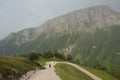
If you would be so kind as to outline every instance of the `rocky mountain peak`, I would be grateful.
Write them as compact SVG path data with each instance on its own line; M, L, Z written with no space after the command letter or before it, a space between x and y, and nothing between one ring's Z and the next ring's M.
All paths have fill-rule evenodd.
M41 29L37 31L41 31L39 32L44 31L50 33L52 32L53 34L53 32L62 34L63 33L72 33L77 31L78 32L85 31L83 30L87 31L91 31L97 28L97 27L102 28L106 26L117 24L120 24L120 15L117 15L116 12L113 11L113 10L106 6L102 5L103 6L96 6L84 9L81 9L70 13L65 15L61 16L58 17L48 21L43 24L38 28Z

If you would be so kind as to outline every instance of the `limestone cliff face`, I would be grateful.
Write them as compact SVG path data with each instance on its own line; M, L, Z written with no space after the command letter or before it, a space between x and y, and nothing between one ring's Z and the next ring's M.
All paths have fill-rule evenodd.
M66 39L62 41L67 41L64 44L62 51L66 51L71 52L72 50L72 48L74 48L76 44L74 43L78 40L77 39L72 41L70 45L70 39L75 37L75 35L79 35L76 37L80 37L80 35L84 32L94 32L97 28L101 29L106 28L112 25L120 25L120 13L114 11L108 7L106 6L96 6L88 8L85 9L77 10L68 14L61 16L58 17L47 21L38 27L34 28L26 29L21 31L17 33L13 33L11 34L3 40L1 41L2 45L0 43L0 47L6 47L3 43L3 42L7 42L11 40L15 42L11 44L15 45L18 48L20 48L20 46L28 43L33 44L35 43L33 42L37 40L38 42L39 43L34 45L35 50L42 47L42 43L41 39L44 39L44 41L49 42L52 37L55 37L55 39L59 39L61 37L66 36L64 37L68 36L67 39ZM56 41L56 45L54 46L58 46ZM59 47L57 48L61 50ZM31 43L32 41L33 43ZM49 45L48 43L47 45ZM54 42L54 39L53 40ZM44 43L45 45L45 42ZM39 44L41 45L38 45Z

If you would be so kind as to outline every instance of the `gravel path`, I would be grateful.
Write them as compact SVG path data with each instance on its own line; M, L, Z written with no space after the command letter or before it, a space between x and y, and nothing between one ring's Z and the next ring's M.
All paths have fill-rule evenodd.
M73 66L86 74L95 80L102 80L102 79L93 74L81 67L75 64L67 62L58 62L50 61L52 62L47 62L45 66L47 68L44 70L38 70L28 79L26 80L62 80L58 77L60 76L57 76L54 70L55 70L54 67L55 64L60 63L68 64ZM49 67L49 64L51 64L51 67Z
M61 80L56 74L54 70L55 70L54 67L54 65L57 63L53 62L50 62L46 63L45 67L47 68L44 70L38 70L35 74L31 76L28 80ZM49 64L51 64L51 67L49 67Z

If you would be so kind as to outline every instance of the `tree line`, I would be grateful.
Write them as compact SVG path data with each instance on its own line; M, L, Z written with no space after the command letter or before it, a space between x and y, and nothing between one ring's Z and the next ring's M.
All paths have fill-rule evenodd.
M44 51L40 53L36 52L30 52L26 54L20 55L21 56L25 57L32 61L42 58L55 58L63 60L66 60L72 62L73 59L71 54L64 55L66 54L62 53L61 53L57 51Z

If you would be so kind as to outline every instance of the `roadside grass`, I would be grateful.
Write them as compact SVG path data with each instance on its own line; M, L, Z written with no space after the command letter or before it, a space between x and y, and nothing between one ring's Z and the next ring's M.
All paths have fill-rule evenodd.
M70 65L62 63L59 63L55 65L55 70L56 68L55 72L56 70L57 75L59 75L62 80L94 80L88 76L84 73L82 72Z
M92 73L101 78L103 79L101 80L119 80L108 73L102 70L99 70L91 68L84 66L80 66Z
M0 56L0 76L3 76L1 77L0 78L0 79L3 78L1 79L5 78L5 80L8 80L6 79L10 80L10 77L19 77L25 73L30 70L34 70L37 66L38 67L36 64L24 58L20 57L12 57L8 56L10 57L4 56Z

